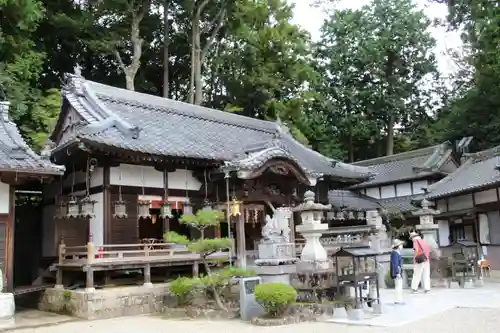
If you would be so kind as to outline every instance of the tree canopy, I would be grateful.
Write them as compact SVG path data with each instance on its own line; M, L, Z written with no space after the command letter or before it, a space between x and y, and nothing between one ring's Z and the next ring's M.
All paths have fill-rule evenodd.
M348 161L354 161L393 153L472 135L476 150L500 144L500 67L499 46L500 8L485 0L429 0L447 5L449 14L444 27L461 32L465 51L455 60L460 70L451 79L451 84L445 85L438 71L434 52L435 42L429 31L432 22L417 5L417 0L375 0L358 10L338 9L336 1L316 1L328 14L322 25L320 40L312 41L308 32L293 22L293 5L287 0L114 0L110 1L36 0L0 0L0 98L11 101L11 117L19 125L23 135L36 150L41 148L53 127L58 115L61 100L59 91L63 74L80 65L86 78L107 84L207 106L256 118L272 120L279 118L289 126L297 139L326 155Z

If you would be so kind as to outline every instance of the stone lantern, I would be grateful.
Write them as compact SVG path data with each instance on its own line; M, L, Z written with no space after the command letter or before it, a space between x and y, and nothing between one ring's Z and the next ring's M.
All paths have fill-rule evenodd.
M420 223L416 227L422 234L424 240L425 240L438 256L440 256L440 253L436 239L436 230L438 229L438 225L434 223L434 215L440 214L441 211L430 208L431 203L427 200L423 199L421 203L422 208L418 210L413 212L413 215L419 217Z
M329 264L327 252L320 242L320 238L324 232L328 229L328 225L321 223L324 213L331 209L331 205L324 205L319 203L315 203L315 194L311 191L307 191L304 196L304 202L293 209L293 212L297 212L300 213L302 224L296 227L296 231L301 233L305 240L305 245L302 250L301 257L299 264L303 268L308 268L312 270L329 268Z

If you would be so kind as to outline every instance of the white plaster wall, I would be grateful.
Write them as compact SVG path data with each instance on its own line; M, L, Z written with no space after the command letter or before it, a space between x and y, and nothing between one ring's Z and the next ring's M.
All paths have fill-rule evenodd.
M396 189L397 195L398 197L403 196L407 196L412 195L412 192L411 183L407 182L409 183L404 183L396 184Z
M442 199L443 200L437 200L436 206L437 210L439 210L441 212L446 212L447 210L447 205L446 200Z
M10 206L10 187L9 185L2 182L0 182L0 214L9 214Z
M448 201L448 207L450 212L464 209L471 208L473 207L473 203L472 194L467 194L469 195L464 195L456 197L449 198Z
M110 183L116 185L140 187L159 188L163 188L163 173L154 169L154 167L133 165L126 164L122 164L118 167L112 167L110 171ZM191 171L182 169L177 169L177 170L168 174L168 189L184 189L198 191L203 184L194 178Z
M78 171L74 173L74 178L72 172L67 176L64 182L64 186L66 187L70 187L73 183L78 184L87 182L86 181L86 172L82 171ZM101 167L97 167L91 172L90 179L90 187L94 187L99 186L103 184L103 168ZM59 190L60 188L60 183L59 185Z
M94 244L99 246L104 244L104 206L103 202L104 200L104 196L102 192L100 193L92 194L90 199L97 201L94 207L95 217L89 220L89 232L91 236L92 234L92 239Z
M417 180L419 181L414 181L412 182L413 186L413 194L419 194L424 193L424 192L423 188L427 188L428 186L428 180Z
M372 188L367 188L366 191L366 195L377 199L380 199L380 196L379 187L376 187Z
M497 194L496 189L491 189L489 190L481 191L473 194L476 205L481 204L498 201L497 200Z
M54 214L55 215L55 205L44 206L42 213L42 257L51 257L57 255L56 247L55 232L56 231Z
M437 220L439 240L439 246L446 246L450 245L449 238L450 235L449 222L448 220Z
M392 183L391 185L381 187L381 198L391 198L396 196L395 187Z

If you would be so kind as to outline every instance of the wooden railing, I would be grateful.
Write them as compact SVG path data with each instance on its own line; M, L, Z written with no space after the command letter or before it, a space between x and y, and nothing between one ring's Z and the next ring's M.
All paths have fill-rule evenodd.
M181 248L177 245L168 243L140 244L107 244L98 246L89 241L86 245L76 246L66 246L63 242L59 246L58 261L59 265L72 264L82 264L87 265L129 261L157 261L170 259L173 261L185 259L187 261L200 259L199 255L190 251L186 247ZM222 252L212 255L215 257L220 257L228 254Z

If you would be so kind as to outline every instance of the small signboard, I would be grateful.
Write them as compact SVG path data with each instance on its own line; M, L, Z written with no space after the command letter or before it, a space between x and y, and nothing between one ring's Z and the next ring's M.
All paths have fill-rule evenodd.
M264 311L261 305L257 303L254 293L257 286L262 282L260 277L247 277L240 279L240 315L242 320L250 320L255 317L262 315Z

